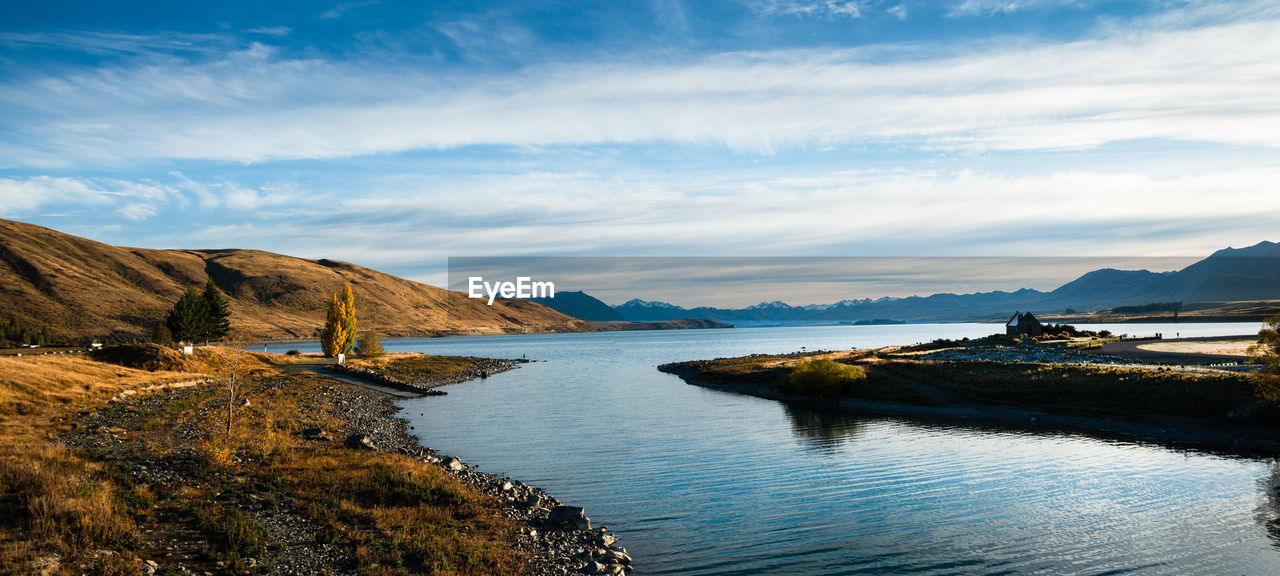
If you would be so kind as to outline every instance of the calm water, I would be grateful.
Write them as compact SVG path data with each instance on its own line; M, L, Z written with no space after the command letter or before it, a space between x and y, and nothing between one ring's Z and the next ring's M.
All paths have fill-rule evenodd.
M820 327L550 335L387 341L387 349L544 360L485 380L450 387L448 396L405 401L404 412L425 444L492 472L508 475L545 488L564 501L585 506L595 525L609 525L638 560L637 574L1116 574L1280 574L1280 533L1269 535L1266 524L1280 513L1272 487L1280 483L1277 462L1224 457L1059 434L1037 435L852 417L690 386L653 368L663 362L734 355L875 346L990 334L998 325L954 324L869 327ZM1118 333L1196 336L1256 333L1258 324L1126 325L1109 327Z

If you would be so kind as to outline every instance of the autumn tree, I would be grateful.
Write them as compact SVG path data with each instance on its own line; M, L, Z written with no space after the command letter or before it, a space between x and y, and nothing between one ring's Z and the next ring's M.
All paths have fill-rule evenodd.
M368 358L376 358L382 356L385 352L380 340L378 333L375 329L370 329L361 336L356 351L362 356Z
M326 318L326 323L321 335L322 350L325 356L334 357L340 354L349 354L354 347L357 333L357 322L354 303L354 297L350 284L345 284L340 293L333 294Z

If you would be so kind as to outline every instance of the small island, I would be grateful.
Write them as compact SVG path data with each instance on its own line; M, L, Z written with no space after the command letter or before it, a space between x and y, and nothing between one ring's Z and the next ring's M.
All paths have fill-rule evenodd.
M1220 360L1221 355L1161 352L1154 361L1144 357L1144 342L1094 335L1046 339L1020 338L1003 334L972 340L941 340L919 345L843 351L817 351L672 363L657 367L695 385L865 415L995 425L1025 429L1078 431L1094 435L1243 454L1273 454L1280 449L1280 406L1270 389L1274 387L1246 366L1203 366L1201 359ZM1221 342L1200 342L1205 350L1222 352ZM1107 353L1112 348L1134 354L1114 355Z

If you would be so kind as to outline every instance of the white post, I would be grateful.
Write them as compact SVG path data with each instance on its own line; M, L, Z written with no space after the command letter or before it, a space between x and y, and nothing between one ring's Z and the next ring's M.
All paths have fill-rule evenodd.
M339 364L343 364L345 359L345 354L341 353L340 352L337 356L337 363Z

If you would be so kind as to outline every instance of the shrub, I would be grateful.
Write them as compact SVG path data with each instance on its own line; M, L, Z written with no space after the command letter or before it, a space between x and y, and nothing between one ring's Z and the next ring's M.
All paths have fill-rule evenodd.
M838 363L829 358L817 358L799 362L783 382L783 390L788 393L829 397L841 395L849 391L854 383L866 378L866 373L859 367Z
M382 356L385 352L380 340L379 336L376 330L370 329L361 337L355 350L363 357L368 358L376 358Z
M290 356L296 356L300 355L300 351L296 349L291 349L285 353L285 355Z
M186 359L175 350L156 344L133 344L116 346L96 350L90 355L94 360L115 364L127 367L151 371L185 371L188 366Z

